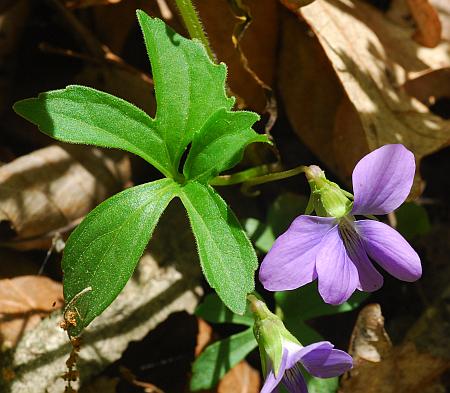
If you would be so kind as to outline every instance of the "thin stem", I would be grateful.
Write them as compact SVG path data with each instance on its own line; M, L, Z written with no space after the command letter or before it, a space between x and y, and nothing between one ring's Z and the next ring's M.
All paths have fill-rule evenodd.
M189 33L191 38L200 40L206 49L207 52L212 61L215 62L215 56L212 50L207 37L204 31L202 24L200 20L193 4L191 0L175 0L177 6L179 10L186 27Z
M251 168L235 174L216 177L210 181L210 185L221 186L226 186L235 184L244 183L246 190L256 185L288 178L303 173L307 170L307 167L302 165L292 169L278 172L270 173L270 165L262 165L262 166Z
M302 165L292 169L284 171L272 173L253 178L246 182L246 186L249 188L259 184L275 181L295 176L301 173L304 173L307 167Z
M218 176L214 178L210 181L210 184L216 186L225 186L237 184L246 182L251 180L257 177L270 173L270 165L263 165L255 167L230 175L226 175Z

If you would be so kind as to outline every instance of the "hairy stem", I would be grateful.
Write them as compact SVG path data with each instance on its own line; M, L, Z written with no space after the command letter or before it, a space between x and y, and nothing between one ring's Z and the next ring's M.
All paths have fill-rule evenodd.
M209 41L206 35L201 22L196 11L194 6L191 0L175 0L177 6L179 10L186 27L192 39L198 39L204 46L211 60L215 62L215 56L210 46Z

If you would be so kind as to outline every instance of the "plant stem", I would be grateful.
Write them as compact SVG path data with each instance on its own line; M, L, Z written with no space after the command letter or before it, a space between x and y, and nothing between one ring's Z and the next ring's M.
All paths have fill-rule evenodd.
M209 41L204 31L202 24L200 20L193 4L191 0L175 0L177 6L191 38L199 40L204 46L209 56L214 63L216 61L215 56L210 46Z
M221 186L226 186L241 183L245 183L246 189L256 185L279 180L294 176L305 172L306 166L299 166L289 170L271 173L269 164L252 168L231 175L219 176L210 181L210 185Z

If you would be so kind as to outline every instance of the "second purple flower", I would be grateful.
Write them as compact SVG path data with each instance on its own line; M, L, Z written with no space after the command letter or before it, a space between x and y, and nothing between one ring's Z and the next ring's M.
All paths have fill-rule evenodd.
M316 212L327 217L304 215L297 217L286 232L279 237L263 261L259 273L259 277L265 288L272 291L296 289L318 278L319 291L325 302L332 304L340 304L346 301L356 289L369 292L379 289L383 283L383 277L373 265L374 261L393 276L401 280L411 282L420 278L422 271L420 257L402 236L390 226L375 220L355 220L354 215L382 215L392 212L404 202L410 191L415 173L414 155L401 144L384 146L363 157L355 167L352 177L354 196L353 205L338 186L326 180L324 173L317 167L312 167L309 174L310 182L327 188L328 199L324 198L322 205L318 205L317 201L320 197L313 192L311 200L315 201Z

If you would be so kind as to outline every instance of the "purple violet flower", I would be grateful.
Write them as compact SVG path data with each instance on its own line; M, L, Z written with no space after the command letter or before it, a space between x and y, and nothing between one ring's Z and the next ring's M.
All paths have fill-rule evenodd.
M319 342L303 347L299 342L286 328L280 318L269 310L264 302L253 295L249 295L250 308L254 317L254 334L259 346L263 370L266 377L261 393L267 393L278 392L277 386L282 383L290 393L309 393L302 372L302 368L315 377L326 378L338 376L352 368L353 362L352 357L344 351L338 350L328 341Z
M338 376L351 369L353 364L352 357L343 351L335 349L333 345L327 341L318 342L305 347L290 341L285 340L283 343L283 353L280 367L276 376L274 369L267 360L267 375L261 393L267 393L278 392L277 387L281 382L290 393L307 393L308 391L306 383L301 370L301 366L310 374L316 377L323 378L328 378Z
M352 176L354 195L353 205L343 203L344 194L339 194L337 185L328 181L318 167L314 167L313 175L330 189L328 203L332 207L324 210L339 212L332 217L323 217L304 215L297 217L286 232L277 239L263 261L259 273L260 280L266 289L273 291L296 289L318 278L319 291L325 302L332 304L340 304L346 301L356 289L369 292L379 289L383 283L383 277L373 265L372 261L377 262L383 269L400 280L411 282L420 278L422 271L420 258L410 245L396 230L381 222L373 220L355 220L354 215L381 215L390 213L401 205L409 194L413 181L415 170L414 155L401 144L392 144L381 147L362 158L355 167ZM351 206L351 211L347 213L347 206Z

